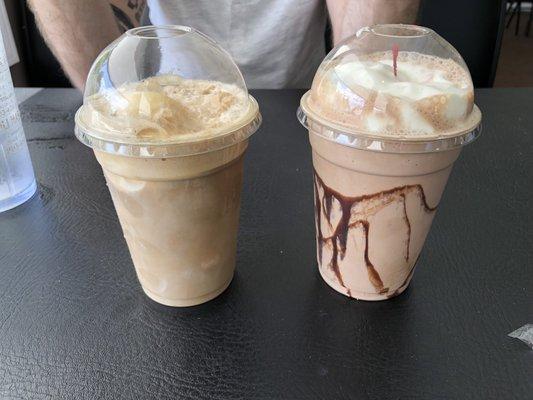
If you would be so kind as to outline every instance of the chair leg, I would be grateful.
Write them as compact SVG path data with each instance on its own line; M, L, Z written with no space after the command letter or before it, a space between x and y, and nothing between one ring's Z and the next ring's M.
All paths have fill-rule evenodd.
M521 12L521 5L522 1L520 0L517 3L517 21L515 31L515 35L516 37L519 33L520 20Z
M513 1L507 12L508 13L510 13L510 16L506 25L506 29L507 27L508 29L511 24L517 11L517 2Z

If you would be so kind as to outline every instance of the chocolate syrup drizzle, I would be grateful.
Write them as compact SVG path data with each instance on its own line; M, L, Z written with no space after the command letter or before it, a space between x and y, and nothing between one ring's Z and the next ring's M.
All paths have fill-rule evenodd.
M403 217L406 227L406 249L405 260L409 261L409 253L411 234L411 225L407 211L406 195L414 192L418 196L421 208L427 213L434 212L437 207L430 207L427 202L425 192L420 184L401 186L371 194L354 197L345 196L324 184L315 169L314 174L315 204L315 218L317 233L317 247L319 259L322 260L323 246L330 241L332 248L332 255L329 266L333 271L340 285L346 289L348 295L351 296L351 291L345 284L339 268L339 259L343 260L345 255L348 235L349 230L358 228L362 229L364 240L364 259L369 279L371 283L379 294L385 294L389 292L389 288L385 287L379 274L369 257L369 234L371 226L367 216L375 214L386 206L396 201L400 201L403 205ZM338 201L341 211L340 219L334 230L331 221L331 212L334 199ZM333 231L331 237L323 237L321 221L322 212ZM413 265L402 287L406 284L415 269ZM320 200L319 189L323 190L323 196ZM397 293L398 287L393 294Z

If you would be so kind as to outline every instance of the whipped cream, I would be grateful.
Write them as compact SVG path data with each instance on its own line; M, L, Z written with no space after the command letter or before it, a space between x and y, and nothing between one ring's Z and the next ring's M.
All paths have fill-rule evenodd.
M358 58L348 55L328 65L326 69L319 72L313 86L309 100L309 107L323 118L338 124L377 135L436 136L450 134L472 123L473 99L473 88L468 71L452 60L410 52L398 52L396 76L393 68L392 51L372 54L364 58Z

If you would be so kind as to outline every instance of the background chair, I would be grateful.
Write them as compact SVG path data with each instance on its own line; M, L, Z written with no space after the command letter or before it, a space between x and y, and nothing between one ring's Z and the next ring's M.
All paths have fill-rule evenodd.
M509 16L507 21L506 28L510 28L509 27L516 16L515 35L516 37L519 33L520 27L520 18L522 10L522 5L525 3L529 3L529 15L528 20L526 24L525 35L529 37L532 22L533 18L533 6L532 2L525 2L521 1L507 0L508 5L507 9L507 13Z
M432 28L453 45L461 54L465 60L471 72L475 87L492 87L494 82L504 28L506 5L506 0L450 0L444 1L422 0L419 18L419 24Z

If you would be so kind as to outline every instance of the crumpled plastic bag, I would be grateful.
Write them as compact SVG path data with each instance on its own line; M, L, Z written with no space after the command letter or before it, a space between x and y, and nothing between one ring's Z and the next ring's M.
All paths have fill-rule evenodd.
M533 349L533 324L527 324L523 326L512 332L507 335L511 337L515 338L523 342L531 348Z

